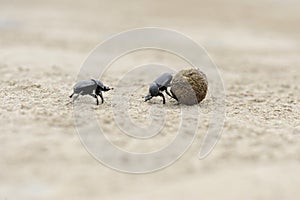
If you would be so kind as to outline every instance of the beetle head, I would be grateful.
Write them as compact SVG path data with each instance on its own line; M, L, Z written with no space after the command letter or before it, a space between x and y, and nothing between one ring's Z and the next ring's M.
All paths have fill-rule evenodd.
M151 99L152 97L157 96L158 96L159 92L159 88L157 84L153 83L152 83L149 88L149 92L145 98L145 101L147 101Z
M148 93L146 97L145 95L145 101L147 101L151 99L152 97L150 93Z
M102 90L104 91L108 91L112 89L114 89L107 86L103 86Z

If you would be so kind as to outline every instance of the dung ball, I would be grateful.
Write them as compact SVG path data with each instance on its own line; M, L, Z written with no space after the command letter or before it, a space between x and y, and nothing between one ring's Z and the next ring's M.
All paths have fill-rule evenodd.
M207 79L205 74L198 69L192 68L194 69L188 69L179 71L174 77L172 81L171 90L172 95L176 98L179 103L187 105L192 105L200 103L206 96L208 88L208 84Z

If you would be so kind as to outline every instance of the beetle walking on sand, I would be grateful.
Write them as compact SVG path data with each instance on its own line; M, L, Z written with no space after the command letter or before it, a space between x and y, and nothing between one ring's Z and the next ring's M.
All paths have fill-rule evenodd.
M172 98L175 98L169 93L168 89L171 85L171 81L173 77L170 73L165 73L161 75L150 85L149 89L149 93L145 97L145 101L147 101L153 98L153 97L160 96L163 98L163 104L165 104L165 98L162 92L165 91L167 95L168 95Z
M70 95L70 99L71 98L76 94L78 94L73 98L73 102L81 95L89 95L95 98L96 98L97 105L99 105L98 96L100 96L103 105L104 100L103 98L102 91L108 91L114 88L109 88L109 87L104 85L101 81L92 79L89 80L84 80L77 83L75 85L73 88L74 91L72 95Z

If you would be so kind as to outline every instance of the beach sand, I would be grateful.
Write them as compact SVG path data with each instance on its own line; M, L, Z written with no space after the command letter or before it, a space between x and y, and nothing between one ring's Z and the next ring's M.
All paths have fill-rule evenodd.
M0 71L1 75L0 88L0 200L27 199L111 199L173 199L223 199L265 200L297 199L300 195L300 103L300 27L299 0L276 1L266 0L256 1L245 0L179 1L123 1L19 0L11 1L0 0ZM221 138L211 153L203 161L197 158L209 122L205 117L200 120L198 134L191 147L177 162L165 169L152 173L141 175L135 175L117 172L101 164L89 154L82 144L77 134L73 116L73 109L69 97L78 75L81 65L95 46L109 37L119 32L140 27L159 27L173 29L185 34L203 46L218 67L224 84L226 95L226 117ZM115 90L104 93L105 103L97 107L93 98L82 98L97 114L99 120L105 123L103 129L113 142L129 151L148 152L161 147L176 135L180 110L175 101L167 98L167 104L163 107L167 110L166 129L153 141L141 141L133 140L121 135L110 110ZM130 67L152 62L165 63L173 66L177 69L187 67L185 62L166 53L146 51L127 56L114 63L110 73L106 73L103 79L105 84L115 87L119 80ZM157 98L145 103L142 98L147 92L149 83L157 76L157 70L138 79L134 86L142 86L130 98L129 114L137 125L147 123L148 110L154 105L162 108L161 99ZM213 110L209 96L200 105L200 112L206 117Z

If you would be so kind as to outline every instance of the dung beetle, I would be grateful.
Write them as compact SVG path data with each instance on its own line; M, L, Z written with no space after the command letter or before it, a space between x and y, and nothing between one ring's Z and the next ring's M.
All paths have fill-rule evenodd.
M145 97L145 101L147 101L153 98L153 97L160 96L163 98L163 104L165 104L165 98L162 92L165 91L167 95L168 95L172 98L175 98L168 92L167 88L171 86L171 81L173 77L170 73L165 73L161 75L150 85L149 89L149 93Z
M92 79L88 80L84 80L77 83L75 85L73 88L74 91L72 95L68 96L71 98L76 94L78 95L74 97L73 102L81 95L89 95L97 99L97 105L99 105L99 102L97 96L100 96L103 105L104 100L103 98L102 91L108 91L114 88L109 88L109 87L104 85L101 81Z

